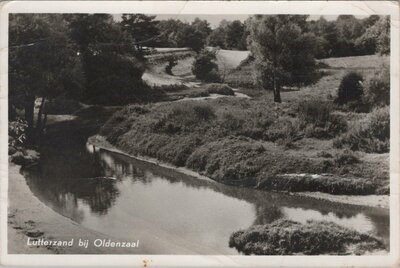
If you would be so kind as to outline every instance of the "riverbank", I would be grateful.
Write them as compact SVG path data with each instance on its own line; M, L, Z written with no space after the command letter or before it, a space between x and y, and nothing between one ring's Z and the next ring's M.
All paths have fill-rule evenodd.
M94 247L94 240L110 240L116 242L134 242L138 241L126 241L123 239L109 236L85 227L68 218L61 215L50 208L33 195L20 171L20 166L10 163L9 166L9 198L8 221L8 252L11 254L149 254L150 251L153 254L213 254L212 249L206 248L200 245L188 244L188 241L182 241L178 236L166 233L161 230L152 230L148 228L147 232L142 232L139 239L140 243L139 247ZM37 239L42 239L46 241L69 241L74 240L73 246L28 246L28 238L31 241ZM89 246L85 248L78 245L79 239L89 241Z
M294 193L287 193L293 195L303 196L339 203L371 207L383 208L388 209L389 207L389 196L385 195L368 195L364 196L348 195L333 195L320 192L298 192ZM98 148L117 153L140 160L155 164L162 167L175 170L181 173L204 180L213 181L213 180L207 177L187 168L183 167L178 167L161 161L157 159L145 156L132 155L125 152L117 148L106 140L104 136L96 135L88 138L88 143Z
M98 238L106 238L105 236L83 227L69 219L60 215L44 204L33 195L28 186L22 174L20 174L20 166L10 163L9 166L9 198L8 221L8 252L12 254L57 254L61 253L68 254L101 253L107 252L101 248L90 248L85 253L75 242L73 247L31 247L27 245L28 239L41 238L52 240L72 240L87 239L93 241Z

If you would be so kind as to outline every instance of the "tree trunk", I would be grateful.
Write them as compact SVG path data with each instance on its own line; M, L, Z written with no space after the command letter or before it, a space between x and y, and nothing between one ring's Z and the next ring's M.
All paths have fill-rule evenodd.
M25 120L27 121L27 125L28 125L26 136L27 138L27 142L31 144L34 142L34 110L35 100L35 96L31 95L27 95L29 96L25 96L24 103Z
M281 103L280 88L277 84L276 79L275 67L274 66L273 73L273 86L274 102L276 102Z
M42 126L42 116L44 107L45 99L46 98L42 97L41 104L39 108L37 119L36 128L38 131Z
M37 141L40 141L41 136L43 132L44 126L44 120L42 120L42 116L45 108L45 101L46 101L45 97L42 97L41 105L40 105L37 118L36 129L36 133Z
M272 32L273 32L273 38L274 42L273 49L273 84L274 102L282 103L281 102L280 89L280 85L277 84L276 77L277 59L277 54L278 54L277 50L277 46L276 31L277 33L276 25L274 24Z

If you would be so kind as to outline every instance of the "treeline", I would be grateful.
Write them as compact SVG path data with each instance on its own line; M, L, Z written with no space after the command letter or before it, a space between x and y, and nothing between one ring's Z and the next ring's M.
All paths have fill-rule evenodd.
M318 52L316 56L319 58L340 57L350 56L367 55L378 53L383 54L388 54L390 45L390 20L388 16L384 17L373 15L363 19L358 19L351 15L341 15L334 21L328 21L322 17L318 20L308 22L308 28L318 39Z
M307 32L312 33L317 37L317 58L340 57L350 56L367 55L378 53L385 54L389 54L390 24L389 16L384 17L376 15L372 15L366 18L359 19L352 15L339 15L336 20L328 21L323 17L316 20L306 20L302 26ZM222 20L217 28L212 29L207 21L197 18L191 23L183 22L179 20L173 19L157 21L155 16L151 17L147 16L148 21L146 33L152 33L159 36L148 46L169 47L189 47L197 51L201 49L205 45L224 49L239 50L247 50L250 41L249 38L251 23L250 24L251 17L243 22L238 20L230 21ZM141 39L146 40L149 36L143 34ZM133 15L138 18L141 15Z

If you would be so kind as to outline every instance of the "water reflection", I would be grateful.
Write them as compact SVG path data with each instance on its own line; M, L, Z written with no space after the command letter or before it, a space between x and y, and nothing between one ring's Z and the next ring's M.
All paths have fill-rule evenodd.
M71 146L63 149L43 148L41 161L36 168L24 171L27 182L33 193L46 204L58 212L91 229L119 238L141 238L149 243L150 253L166 253L165 248L156 248L160 243L175 243L181 247L196 248L198 253L217 254L237 254L236 250L228 247L228 241L231 233L240 229L245 229L254 224L266 224L283 217L302 222L312 219L333 221L341 225L372 233L388 241L389 214L388 210L375 208L366 208L277 193L227 186L212 181L199 179L152 164L136 160L120 154L112 153L87 145L85 146ZM115 180L106 179L112 176ZM179 251L173 253L183 253Z

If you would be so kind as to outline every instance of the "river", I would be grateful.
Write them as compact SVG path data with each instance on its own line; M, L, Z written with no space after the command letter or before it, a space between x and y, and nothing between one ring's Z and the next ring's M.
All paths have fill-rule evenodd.
M85 227L117 239L126 239L137 240L149 250L148 254L186 254L186 250L200 254L240 254L234 249L229 247L228 243L230 235L237 230L247 228L254 224L266 224L280 218L286 218L301 222L309 220L328 220L359 231L371 233L383 239L388 246L389 240L389 210L336 203L291 195L223 185L210 180L204 180L182 174L170 169L97 148L91 145L70 140L57 146L44 146L41 151L41 160L37 166L23 171L28 185L33 194L53 210ZM169 250L159 244L174 245Z

